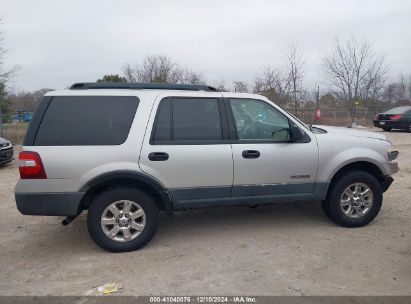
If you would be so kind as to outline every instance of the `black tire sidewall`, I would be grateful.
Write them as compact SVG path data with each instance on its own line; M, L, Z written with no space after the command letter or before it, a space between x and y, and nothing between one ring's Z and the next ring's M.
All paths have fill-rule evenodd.
M330 193L325 202L323 208L327 216L336 223L345 227L359 227L364 226L371 222L378 214L381 208L383 198L381 185L377 179L372 175L366 172L360 171L350 171L345 174L336 180L334 185L331 185ZM364 216L360 218L350 218L344 214L340 206L340 199L343 192L348 186L355 183L364 183L370 187L373 193L373 204L370 211Z
M155 202L150 196L134 188L122 187L115 187L107 190L101 193L94 198L89 208L87 219L88 230L91 237L96 243L97 245L106 250L113 252L121 252L137 250L142 247L150 241L156 232L158 224L158 215L159 211ZM134 201L142 207L146 216L146 223L143 231L134 240L127 242L119 242L112 240L106 236L101 227L101 216L106 207L112 203L120 200L129 200Z

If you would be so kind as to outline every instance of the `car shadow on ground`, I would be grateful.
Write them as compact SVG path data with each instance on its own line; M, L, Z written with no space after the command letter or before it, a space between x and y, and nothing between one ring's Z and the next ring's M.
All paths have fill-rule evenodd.
M376 132L389 133L408 133L408 131L403 129L391 129L390 131L386 131L382 129L381 129Z
M167 244L182 244L194 241L199 242L208 242L213 240L230 242L230 235L236 237L240 234L239 239L245 231L248 235L258 235L262 230L271 232L292 230L296 233L321 226L328 227L336 227L324 215L318 202L295 202L291 203L278 203L267 205L262 205L252 208L245 206L234 206L194 209L175 212L173 216L161 212L157 234L152 241L145 247L154 250ZM75 255L86 252L96 252L105 253L105 251L99 248L90 238L87 231L87 214L84 212L68 226L61 226L61 218L43 218L40 223L35 223L36 228L21 236L21 244L24 244L24 250L35 253L36 248L42 248L42 254L48 252L52 255L58 255L61 250L66 255ZM51 250L45 250L48 246Z

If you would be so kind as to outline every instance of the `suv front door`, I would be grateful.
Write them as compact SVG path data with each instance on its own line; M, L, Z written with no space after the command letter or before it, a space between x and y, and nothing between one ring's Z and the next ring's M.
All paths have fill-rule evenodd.
M290 124L294 123L284 113L264 100L241 98L230 98L226 97L225 101L232 140L232 145L234 165L233 202L243 203L252 202L270 202L278 200L287 200L302 199L311 197L314 189L318 164L318 149L315 137L309 135L305 132L303 139L296 142L292 141L291 129Z
M176 208L229 203L231 199L231 194L233 178L233 163L231 146L229 140L227 121L221 93L207 93L207 97L200 93L190 93L182 92L175 96L160 95L155 102L148 124L139 163L141 169L160 181L169 190Z

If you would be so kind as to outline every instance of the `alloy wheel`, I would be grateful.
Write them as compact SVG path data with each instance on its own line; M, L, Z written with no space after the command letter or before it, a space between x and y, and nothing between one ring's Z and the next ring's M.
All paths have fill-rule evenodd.
M128 242L134 239L141 234L144 229L146 222L146 215L142 207L136 202L128 200L119 200L106 207L101 216L101 227L106 236L114 241L123 242Z
M360 218L366 215L370 210L373 204L373 193L370 187L363 183L355 183L348 186L343 192L340 199L340 206L342 210L345 215L351 218Z

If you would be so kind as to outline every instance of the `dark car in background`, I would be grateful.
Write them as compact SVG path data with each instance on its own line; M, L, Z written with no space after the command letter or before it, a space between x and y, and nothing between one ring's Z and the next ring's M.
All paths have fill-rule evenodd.
M375 127L381 128L385 131L389 131L393 129L402 129L411 132L411 106L402 106L400 107L394 108L382 113L377 114L373 122Z
M13 147L10 141L7 140L1 137L0 138L0 165L6 164L14 159L13 156Z

